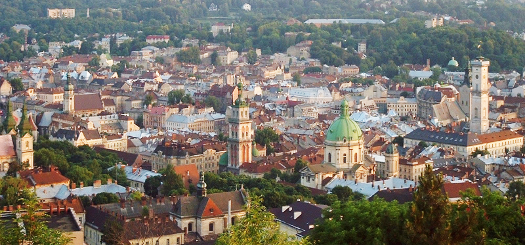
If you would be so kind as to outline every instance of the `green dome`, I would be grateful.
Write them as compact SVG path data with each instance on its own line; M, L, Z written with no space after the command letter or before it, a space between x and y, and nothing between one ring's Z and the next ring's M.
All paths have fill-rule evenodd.
M224 152L226 153L222 154L219 160L219 165L223 166L227 166L228 164L228 152Z
M452 59L448 62L448 66L452 66L457 67L459 66L459 64L455 59L453 56Z
M326 140L331 141L340 141L347 140L352 141L361 139L363 135L361 130L359 126L355 121L350 118L348 110L348 103L345 99L341 104L341 113L340 117L333 122L329 128L326 135Z
M388 145L386 149L386 154L394 154L398 153L397 146L395 144L392 143L388 144Z

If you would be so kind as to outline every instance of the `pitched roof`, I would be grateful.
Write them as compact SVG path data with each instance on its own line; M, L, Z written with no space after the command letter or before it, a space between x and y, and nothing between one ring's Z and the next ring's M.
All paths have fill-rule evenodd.
M199 172L196 165L194 164L187 164L189 165L184 165L174 166L174 171L182 176L185 187L188 188L190 184L196 185L196 184L199 180Z
M50 185L63 184L69 185L70 181L67 177L63 176L56 168L50 171L45 172L38 168L36 169L22 171L19 173L21 178L25 179L31 186L39 187L38 186Z
M369 198L369 200L372 200L377 197L383 199L388 202L396 201L400 204L404 204L404 203L413 201L413 190L415 189L409 188L406 188L402 189L391 189L381 190L376 193Z
M228 212L228 201L231 200L231 212L238 212L244 210L243 205L244 207L245 202L246 194L243 189L237 191L227 192L208 194L206 198L201 198L194 196L186 196L180 197L176 204L175 204L173 208L172 213L178 216L187 217L185 216L194 217L203 217L200 215L205 215L208 214L204 212L202 206L203 205L207 206L208 199L211 199L217 208L223 213Z
M11 135L0 135L0 157L11 157L16 156L16 154L14 148L13 140Z
M208 197L204 197L201 201L197 212L197 216L202 217L208 217L219 216L223 214L223 213L217 206L214 202L213 200Z
M97 93L92 93L88 94L75 94L74 99L74 106L76 111L91 110L103 110L104 108L100 95Z
M302 231L308 231L303 236L308 234L317 220L322 219L322 210L329 206L323 205L313 204L305 202L298 201L289 205L277 208L273 208L268 211L274 214L276 220L286 225L299 228Z
M467 182L462 182L458 183L444 183L443 186L442 191L447 194L449 198L459 198L461 197L460 192L464 192L468 189L472 189L473 190L475 195L477 196L481 196L482 194L479 187L477 183Z

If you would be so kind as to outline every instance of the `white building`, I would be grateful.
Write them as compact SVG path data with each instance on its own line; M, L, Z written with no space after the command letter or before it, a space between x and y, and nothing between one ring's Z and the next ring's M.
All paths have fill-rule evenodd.
M289 96L291 100L304 101L302 102L309 103L318 103L316 104L327 103L332 102L333 100L332 96L329 90L325 87L320 87L322 88L291 88L289 91Z

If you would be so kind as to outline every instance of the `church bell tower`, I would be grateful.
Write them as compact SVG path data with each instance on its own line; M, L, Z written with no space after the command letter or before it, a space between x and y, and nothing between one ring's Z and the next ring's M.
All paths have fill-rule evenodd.
M488 116L489 110L489 92L490 84L488 80L488 69L491 63L482 57L479 57L471 62L472 70L471 105L470 106L470 131L479 134L488 132L489 126L489 120Z
M249 116L249 105L242 98L242 92L243 88L242 83L238 83L239 95L232 108L232 114L229 120L228 156L228 169L238 170L243 163L248 163L252 161L252 136L253 132L251 126L252 122Z

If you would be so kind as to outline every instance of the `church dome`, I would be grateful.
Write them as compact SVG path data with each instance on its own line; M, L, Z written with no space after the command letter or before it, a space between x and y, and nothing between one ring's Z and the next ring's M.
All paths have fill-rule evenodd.
M452 66L457 67L459 66L459 63L455 59L453 56L452 59L448 62L448 66Z
M397 146L395 144L392 143L388 144L388 145L386 149L386 154L396 154L398 153Z
M347 101L343 100L341 104L341 113L340 117L333 122L329 128L326 135L326 140L331 141L342 141L346 140L353 141L358 140L362 138L363 134L359 126L355 121L350 118L349 113L349 106Z
M228 152L224 152L226 153L222 154L219 160L219 163L217 163L221 166L227 166L228 164Z

